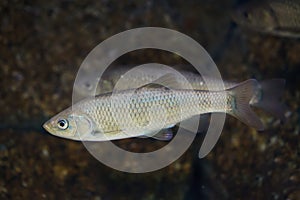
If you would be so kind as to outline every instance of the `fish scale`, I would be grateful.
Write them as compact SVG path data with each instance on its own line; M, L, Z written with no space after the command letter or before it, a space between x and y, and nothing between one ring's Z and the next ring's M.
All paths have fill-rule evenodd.
M219 91L210 91L182 89L170 89L154 84L150 84L134 90L132 89L119 91L112 93L101 94L93 98L91 97L84 99L53 117L43 125L46 130L55 135L73 140L94 141L103 141L143 136L151 137L158 131L170 128L179 123L196 115L207 113L222 112L230 114L246 124L259 130L263 130L263 124L252 110L249 103L258 89L258 84L256 80L250 79L234 86L230 89ZM170 139L170 135L166 134L166 139ZM169 80L164 77L160 80Z
M122 127L125 127L129 130L139 131L144 128L152 121L151 126L148 126L146 132L150 132L156 130L162 126L161 122L165 122L165 127L175 124L194 115L211 112L225 112L232 109L231 98L225 101L226 96L226 92L212 92L204 91L182 90L148 89L142 89L135 93L127 92L121 92L114 94L113 100L108 96L100 96L94 99L88 99L81 102L76 109L77 109L83 112L94 121L95 129L96 132L116 133L122 130Z

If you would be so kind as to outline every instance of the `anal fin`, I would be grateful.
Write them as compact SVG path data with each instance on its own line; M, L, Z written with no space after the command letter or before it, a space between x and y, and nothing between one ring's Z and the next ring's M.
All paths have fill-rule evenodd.
M164 141L170 141L173 137L173 133L171 129L164 129L160 131L153 135L154 134L151 134L139 136L139 138L149 138L149 137L157 140Z

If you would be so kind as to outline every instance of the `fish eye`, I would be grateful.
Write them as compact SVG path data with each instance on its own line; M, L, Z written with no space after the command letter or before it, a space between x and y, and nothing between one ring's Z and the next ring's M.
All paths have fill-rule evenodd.
M58 120L57 124L60 129L64 130L68 128L69 126L69 124L67 120L65 119L62 119Z

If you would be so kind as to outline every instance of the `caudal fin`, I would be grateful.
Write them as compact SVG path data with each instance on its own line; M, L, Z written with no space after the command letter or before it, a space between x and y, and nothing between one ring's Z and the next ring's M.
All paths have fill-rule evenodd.
M256 80L252 79L249 79L228 90L229 94L233 96L232 105L231 103L232 110L228 113L230 114L238 119L244 123L260 131L265 129L264 128L263 124L254 111L252 111L249 103L258 88L258 84Z
M254 106L260 108L269 113L277 117L282 121L286 121L284 120L286 119L284 114L287 109L285 105L279 101L283 93L285 84L285 80L283 79L271 79L261 82L260 86L254 97L252 98L251 103Z

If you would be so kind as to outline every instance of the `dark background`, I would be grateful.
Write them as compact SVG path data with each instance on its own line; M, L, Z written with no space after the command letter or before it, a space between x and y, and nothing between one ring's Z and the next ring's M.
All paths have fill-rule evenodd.
M1 0L0 5L0 174L0 199L28 199L34 197L38 199L146 199L299 199L300 194L299 129L299 107L300 91L299 86L300 44L299 40L276 37L245 30L235 26L231 19L232 10L239 2L233 0L171 1L85 1L79 0L41 1ZM286 88L283 97L290 110L285 124L280 124L277 119L263 113L259 113L268 128L265 132L257 132L232 117L228 117L221 137L214 149L206 158L201 160L197 158L202 136L197 137L193 145L178 161L167 167L155 172L144 174L129 174L120 172L105 166L92 157L81 143L55 137L45 132L40 126L50 117L71 105L72 88L76 73L85 56L99 43L111 36L125 30L144 26L157 26L177 30L191 37L205 47L216 63L224 79L238 81L254 78L261 80L273 78L286 78ZM156 51L145 51L142 57L129 54L123 62L133 63L139 59L175 63L174 58ZM141 140L131 139L118 142L120 146L134 145L137 149L142 145L158 142L147 138L144 144Z

